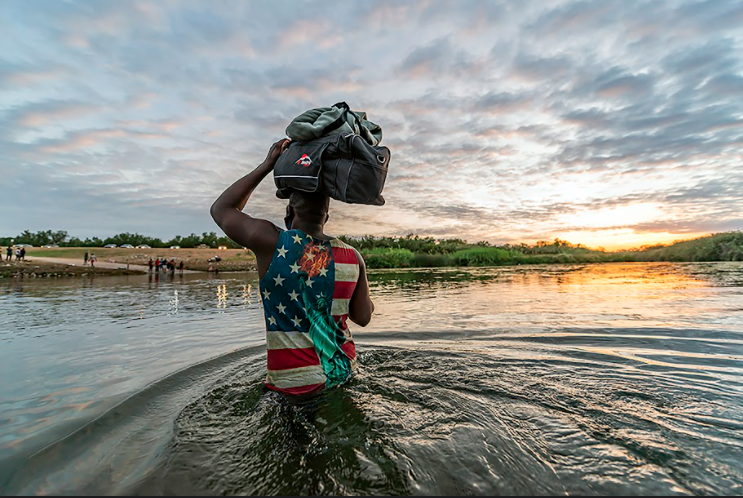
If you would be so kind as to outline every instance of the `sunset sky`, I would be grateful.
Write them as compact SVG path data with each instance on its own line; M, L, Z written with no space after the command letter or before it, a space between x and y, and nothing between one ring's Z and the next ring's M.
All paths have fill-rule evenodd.
M23 230L60 229L79 236L104 236L126 231L161 237L219 230L208 215L209 206L225 187L260 163L272 142L282 137L289 121L306 109L345 101L382 126L392 158L383 207L332 205L329 233L403 235L408 233L504 243L556 238L611 250L743 228L743 1L442 1L396 2L98 1L82 2L7 0L0 3L0 235L14 235ZM285 201L277 200L271 179L266 180L248 206L251 214L282 224Z

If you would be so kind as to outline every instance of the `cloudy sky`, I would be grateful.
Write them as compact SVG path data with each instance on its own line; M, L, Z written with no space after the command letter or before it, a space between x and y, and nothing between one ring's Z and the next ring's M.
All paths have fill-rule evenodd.
M23 230L62 229L83 237L131 231L161 237L216 230L207 211L224 188L258 164L292 118L307 109L345 101L382 125L392 158L383 207L332 205L330 233L390 235L419 234L503 243L558 237L592 246L627 247L743 228L743 2L729 0L686 1L422 1L418 2L216 1L4 1L0 8L0 235L13 235ZM249 206L253 214L281 223L285 202L275 198L272 181L263 183Z

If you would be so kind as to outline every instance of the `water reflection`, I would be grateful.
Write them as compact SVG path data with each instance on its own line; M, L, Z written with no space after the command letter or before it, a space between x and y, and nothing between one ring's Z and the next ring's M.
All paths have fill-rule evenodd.
M648 396L656 394L653 382L664 382L662 393L694 387L701 392L725 389L742 393L743 271L740 264L636 264L543 266L370 272L370 284L377 309L373 322L364 329L353 327L360 352L373 351L373 345L420 351L414 364L409 354L389 354L370 368L370 355L365 360L382 392L366 393L368 383L355 386L375 410L388 410L390 419L416 411L401 401L451 383L440 395L461 399L483 392L507 400L523 389L523 400L530 400L527 385L541 385L544 405L565 403L564 414L576 408L563 398L582 385L581 397L597 407L607 382L619 392L638 393L643 382ZM248 346L257 346L264 355L264 324L256 274L180 275L178 279L156 275L59 279L17 279L0 282L0 440L0 468L4 458L27 455L97 416L123 399L174 372ZM265 356L251 362L256 369L264 368ZM248 378L254 383L265 373L256 371ZM441 370L425 378L426 371L438 365ZM560 367L568 381L555 378ZM443 354L446 362L431 359ZM513 407L503 407L504 413L512 413ZM482 413L490 413L489 400Z
M174 289L173 293L173 297L170 301L171 309L170 313L173 314L177 314L178 312L178 305L179 301L178 296L178 290Z
M221 285L217 286L217 308L225 309L227 304L227 296L228 294L226 284Z
M385 270L371 273L370 282L373 296L380 304L377 308L377 316L367 330L382 331L388 328L391 320L397 321L398 327L410 327L414 330L484 329L496 333L511 329L532 330L569 326L595 326L698 327L743 329L743 293L736 284L743 286L743 269L740 263L705 264L703 271L698 264L633 264L526 266L491 268L397 271Z
M252 303L252 284L248 284L243 286L243 304L246 305L251 305Z

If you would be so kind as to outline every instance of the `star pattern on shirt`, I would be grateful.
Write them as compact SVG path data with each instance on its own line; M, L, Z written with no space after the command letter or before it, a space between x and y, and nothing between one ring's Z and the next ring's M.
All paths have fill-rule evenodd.
M332 302L335 270L333 264L333 253L331 243L308 235L301 231L290 231L287 235L282 235L274 253L274 260L268 276L263 281L261 292L265 314L266 329L270 334L279 331L291 331L308 333L312 324L307 313L310 306L329 306Z

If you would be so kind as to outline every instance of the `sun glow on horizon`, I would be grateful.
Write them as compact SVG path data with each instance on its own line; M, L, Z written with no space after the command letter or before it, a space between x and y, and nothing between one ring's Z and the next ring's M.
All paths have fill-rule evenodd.
M589 229L594 228L602 228L621 227L654 221L663 218L663 213L659 203L641 203L637 204L603 208L595 210L583 210L572 213L556 216L558 224Z
M618 229L598 230L588 231L578 230L556 234L556 237L576 244L581 244L593 249L603 248L610 251L624 250L649 245L662 244L666 245L681 240L687 240L709 235L707 232L691 233L649 232L638 232L629 228Z

